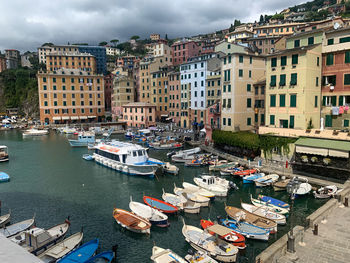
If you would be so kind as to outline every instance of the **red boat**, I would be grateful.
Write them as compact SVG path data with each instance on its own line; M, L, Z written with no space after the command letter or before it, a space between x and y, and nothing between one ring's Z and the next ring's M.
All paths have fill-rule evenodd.
M170 214L175 213L178 211L178 208L169 203L163 201L152 197L146 196L144 196L143 199L144 203L151 207L160 211L164 213Z
M247 175L253 174L258 170L254 169L247 169L249 170L245 170L234 172L234 175L239 175L237 176L243 177Z
M246 247L245 241L245 237L242 235L226 227L216 224L209 220L201 220L200 223L203 229L207 229L208 228L210 234L213 235L218 234L219 237L224 240L228 242L233 244L235 246L240 249L245 249Z

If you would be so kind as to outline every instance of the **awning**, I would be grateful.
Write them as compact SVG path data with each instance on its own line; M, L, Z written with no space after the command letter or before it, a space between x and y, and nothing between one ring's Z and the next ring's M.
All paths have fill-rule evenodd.
M338 157L345 158L349 158L349 152L337 150L334 150L330 149L329 152L329 156Z
M61 117L54 117L51 119L56 120L61 120Z
M296 152L299 153L301 153L317 155L328 156L328 149L315 148L311 147L303 146L298 146L297 144L296 148Z
M214 225L213 225L207 228L207 229L209 232L213 232L221 236L227 235L228 234L232 232L233 231L229 228L225 227L221 225L216 224Z
M163 114L163 115L160 116L162 117L168 117L168 115L167 114Z
M78 118L83 119L87 119L89 117L85 116L81 116Z
M68 116L64 116L63 115L62 120L69 120L71 118Z
M71 120L78 120L80 118L77 116L71 116Z
M96 118L96 116L88 116L88 118Z
M202 132L206 133L206 129L204 128L199 131Z

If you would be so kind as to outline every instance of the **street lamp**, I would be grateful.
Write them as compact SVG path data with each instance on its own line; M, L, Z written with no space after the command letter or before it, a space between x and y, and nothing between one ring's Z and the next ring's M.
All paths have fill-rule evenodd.
M292 216L294 204L295 196L295 191L296 191L298 187L297 184L293 183L290 188L287 188L290 195L291 202L290 213L290 231L288 232L287 251L290 253L295 253L295 239L293 231L294 224L293 220L293 216Z

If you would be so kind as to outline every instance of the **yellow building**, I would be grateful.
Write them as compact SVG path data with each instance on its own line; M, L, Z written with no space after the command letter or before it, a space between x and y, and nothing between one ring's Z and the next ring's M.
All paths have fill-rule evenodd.
M211 72L207 75L206 82L207 102L207 107L209 107L215 103L216 103L216 101L221 99L221 70L220 67L217 71Z
M247 52L248 53L234 53L223 57L223 62L221 72L221 84L222 82L221 101L222 108L221 115L221 124L222 130L230 131L251 130L255 127L253 126L254 110L254 95L253 84L264 76L265 72L265 57L252 54Z
M278 23L274 24L270 24L254 27L254 35L259 36L257 37L270 36L284 36L293 34L298 28L305 25L305 23L287 23L281 24Z
M151 79L151 89L150 100L153 105L156 105L156 116L157 120L159 120L169 118L169 114L168 107L169 103L168 102L169 93L168 88L168 80L167 67L165 67L158 71L152 72Z
M310 45L302 47L290 49L278 52L267 56L266 71L266 104L265 102L266 125L270 127L303 129L320 127L321 76L321 72L322 50L321 45Z
M75 53L53 52L52 52L46 55L46 69L51 72L56 71L61 68L70 69L77 69L83 71L94 73L96 72L96 61L95 57L88 53L78 53L80 52Z
M104 80L103 75L93 75L88 72L77 70L79 69L58 69L56 73L50 72L40 72L37 74L39 95L40 119L42 123L66 123L100 121L102 116L105 114L104 91Z

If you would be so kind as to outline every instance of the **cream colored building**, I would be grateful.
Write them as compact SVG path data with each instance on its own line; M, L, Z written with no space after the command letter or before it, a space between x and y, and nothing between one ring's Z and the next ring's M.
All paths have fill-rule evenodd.
M221 129L228 131L251 130L254 128L254 97L253 84L264 76L265 72L265 57L261 56L257 56L251 53L246 52L244 53L235 53L225 56L222 61L221 78L222 85L221 96L221 103L222 107L221 118Z

